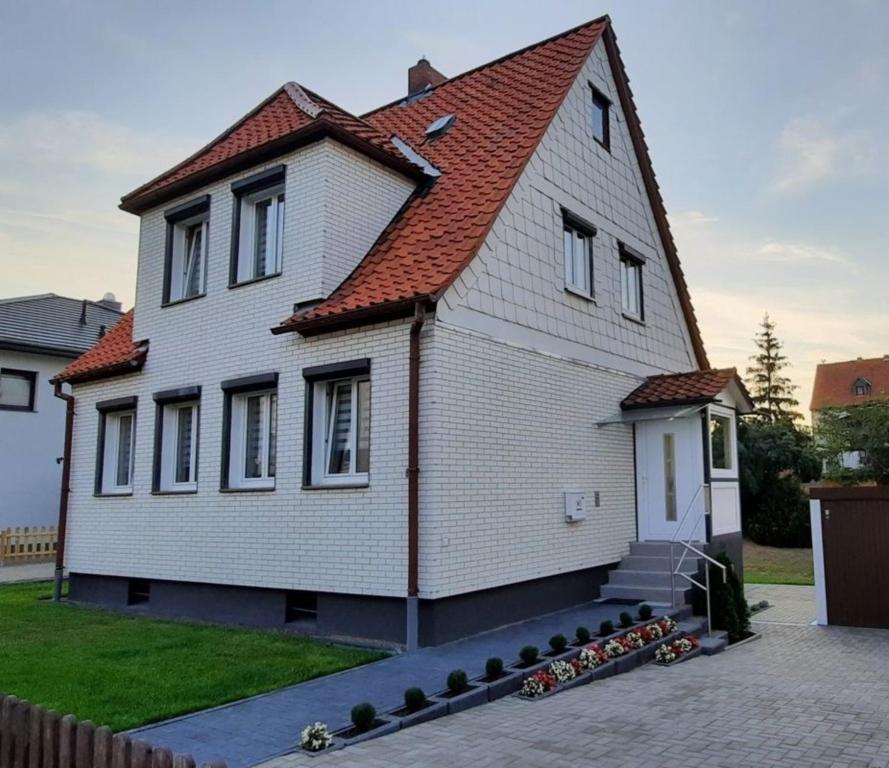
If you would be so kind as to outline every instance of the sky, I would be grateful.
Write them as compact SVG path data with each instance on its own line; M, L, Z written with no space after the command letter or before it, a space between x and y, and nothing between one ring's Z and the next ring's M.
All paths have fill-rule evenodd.
M0 297L48 292L96 299L109 290L129 306L134 296L138 219L117 209L118 198L202 146L286 81L294 79L357 114L404 95L407 68L423 55L449 76L606 13L613 20L711 363L746 369L758 323L766 311L777 324L803 408L807 406L816 363L889 354L889 44L889 2L875 0L611 1L450 0L446 3L332 0L325 2L133 1L42 0L28 3L0 2Z

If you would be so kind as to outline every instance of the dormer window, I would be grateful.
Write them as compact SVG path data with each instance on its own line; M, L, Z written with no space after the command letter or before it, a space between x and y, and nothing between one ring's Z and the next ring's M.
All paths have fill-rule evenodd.
M202 296L205 292L206 269L208 253L209 221L209 196L205 196L166 211L167 231L163 299L164 304L173 303Z
M855 396L866 396L871 394L871 384L866 378L859 378L854 382L853 389Z
M232 189L235 199L230 285L236 285L278 275L282 268L285 190L284 185L285 166L279 166L233 184Z

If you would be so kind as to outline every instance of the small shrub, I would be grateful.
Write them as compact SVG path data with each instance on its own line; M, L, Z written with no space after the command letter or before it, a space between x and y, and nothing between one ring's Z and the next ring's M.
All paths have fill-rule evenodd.
M621 612L619 617L621 628L627 628L633 625L633 619L632 615L628 612L624 611L625 612Z
M376 709L369 703L365 702L357 705L351 709L351 720L356 730L363 733L369 730L373 725L376 719Z
M404 695L404 699L405 709L410 713L416 712L424 708L427 703L427 697L421 688L417 687L410 687L405 690Z
M730 642L734 643L750 635L750 610L744 595L743 589L731 559L724 553L720 553L715 558L727 568L727 580L723 583L721 570L714 565L710 565L711 603L711 615L713 627L727 632Z
M600 623L599 630L599 635L603 637L614 633L614 623L610 620L605 620Z
M519 656L522 662L529 666L537 661L539 654L539 648L529 645L524 647L519 651Z
M581 644L585 644L590 642L591 636L590 630L584 626L579 626L576 630L576 637L577 641Z
M650 619L653 614L653 610L651 606L646 603L644 603L639 606L638 612L640 620L646 621Z
M458 669L450 672L447 678L447 688L454 695L459 694L466 690L468 686L468 677L465 671Z
M503 661L498 657L492 657L486 660L485 670L488 680L495 680L502 676L504 667Z
M560 653L564 652L568 644L567 638L562 634L556 634L549 639L549 644L552 650L556 653Z

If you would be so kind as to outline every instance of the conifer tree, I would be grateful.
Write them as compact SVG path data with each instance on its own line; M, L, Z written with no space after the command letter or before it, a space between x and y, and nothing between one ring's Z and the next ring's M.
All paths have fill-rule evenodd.
M775 324L766 312L760 325L761 329L753 339L758 351L750 358L752 363L746 370L747 380L752 399L756 407L755 414L760 421L767 423L792 423L802 418L801 413L795 409L800 405L793 393L799 388L782 372L791 365L782 351L783 343L778 340L775 334Z

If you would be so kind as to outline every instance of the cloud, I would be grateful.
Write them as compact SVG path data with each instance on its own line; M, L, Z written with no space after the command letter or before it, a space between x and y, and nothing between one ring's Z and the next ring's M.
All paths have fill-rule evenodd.
M771 261L782 262L801 262L822 261L848 265L851 264L851 259L845 254L831 248L813 246L808 244L790 242L768 241L753 252L757 256Z
M0 155L16 162L37 166L85 167L106 175L146 178L154 175L189 154L185 142L178 138L142 132L106 119L94 112L77 110L46 110L29 113L0 125Z

